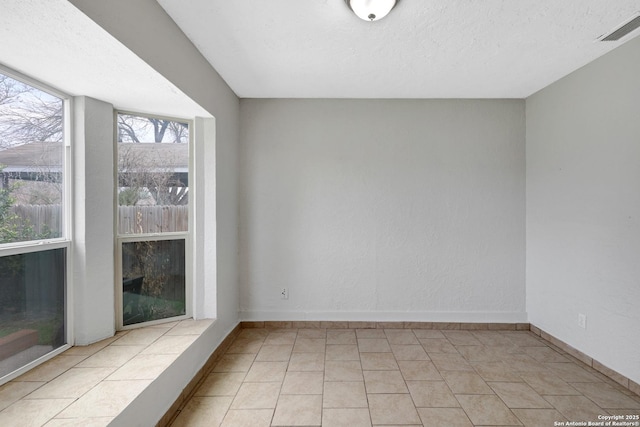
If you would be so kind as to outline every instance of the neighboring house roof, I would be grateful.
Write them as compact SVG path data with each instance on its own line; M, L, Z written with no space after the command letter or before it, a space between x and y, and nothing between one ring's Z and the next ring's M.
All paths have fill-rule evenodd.
M0 148L0 166L4 166L3 173L28 172L40 172L44 167L49 172L59 172L62 166L62 162L64 150L63 142L35 142L26 144L16 145L6 148Z
M64 151L63 143L51 142L34 142L0 149L0 165L4 166L4 173L27 173L42 172L46 167L46 172L60 172L63 163ZM121 161L126 154L144 160L146 164L152 164L161 165L164 170L169 169L176 173L184 173L188 171L189 158L188 145L180 143L124 143L120 145L119 155Z
M156 165L160 166L164 169L171 169L175 172L188 172L189 156L188 144L182 143L119 143L119 157L121 162L126 154L145 160L141 163L148 167L150 165Z

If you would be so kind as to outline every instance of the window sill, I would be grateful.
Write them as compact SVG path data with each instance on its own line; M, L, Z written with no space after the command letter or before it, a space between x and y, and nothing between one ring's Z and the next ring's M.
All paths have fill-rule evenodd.
M73 347L32 370L0 387L0 425L42 425L53 426L62 425L107 426L148 389L150 385L175 363L215 321L210 319L196 321L189 319L182 321L119 332L115 336L87 346ZM158 419L166 408L158 408Z

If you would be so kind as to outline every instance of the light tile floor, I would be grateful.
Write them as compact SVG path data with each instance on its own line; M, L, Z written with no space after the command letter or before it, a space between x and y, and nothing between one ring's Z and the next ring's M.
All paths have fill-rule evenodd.
M209 319L196 321L190 320L168 323L118 333L113 337L88 346L73 347L50 360L0 387L0 427L60 426L97 427L106 426L150 383L179 356L180 352L195 340L214 321Z
M412 329L244 329L212 371L203 381L173 423L172 427L225 426L344 426L353 427L379 425L469 426L508 425L543 427L566 421L599 421L599 415L640 415L640 398L604 376L529 332L521 331L447 331Z

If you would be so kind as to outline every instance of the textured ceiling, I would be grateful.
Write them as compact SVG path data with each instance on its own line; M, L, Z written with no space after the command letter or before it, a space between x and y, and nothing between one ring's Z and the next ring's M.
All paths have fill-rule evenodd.
M157 0L240 97L297 98L519 98L526 97L636 36L640 29L618 42L598 42L597 38L622 24L640 10L640 0L404 0L385 18L372 23L360 20L350 11L343 0L267 0Z
M151 67L66 0L0 0L0 63L28 76L50 85L70 95L86 95L112 103L118 108L153 113L160 111L164 114L180 117L209 116L207 112Z

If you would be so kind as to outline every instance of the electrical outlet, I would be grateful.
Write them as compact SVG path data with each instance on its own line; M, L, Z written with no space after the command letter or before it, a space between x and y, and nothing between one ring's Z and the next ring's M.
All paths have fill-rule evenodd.
M578 326L584 329L586 329L586 315L581 313L579 313L578 316Z
M289 296L289 293L288 288L281 288L281 299L286 300L288 300Z

